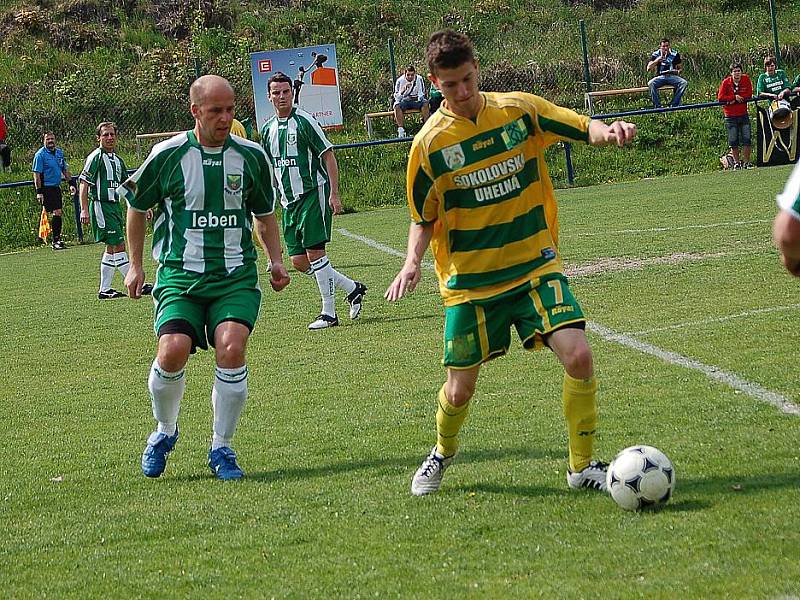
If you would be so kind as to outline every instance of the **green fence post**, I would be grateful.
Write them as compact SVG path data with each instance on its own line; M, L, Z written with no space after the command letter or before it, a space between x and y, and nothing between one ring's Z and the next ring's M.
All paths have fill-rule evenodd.
M589 61L585 22L582 18L579 22L580 26L581 41L583 57L583 63L584 79L587 93L592 91L591 86L592 85L589 65Z
M777 27L776 16L775 0L769 0L771 23L772 27L774 50L777 67L781 67L781 62L780 51Z

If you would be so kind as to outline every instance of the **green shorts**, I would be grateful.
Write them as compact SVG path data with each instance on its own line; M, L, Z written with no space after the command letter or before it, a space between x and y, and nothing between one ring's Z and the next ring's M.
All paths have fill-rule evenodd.
M327 184L304 195L298 200L282 211L283 233L289 256L304 255L308 249L330 242L332 225L332 210L328 202L331 187Z
M116 246L124 243L124 224L121 206L119 202L110 202L92 201L89 207L90 219L93 230L95 241L104 243L111 246Z
M529 282L491 298L445 307L444 348L443 365L458 369L471 368L506 353L510 346L511 338L510 327L514 326L525 348L530 350L541 348L547 335L560 328L586 322L581 309L570 290L565 276L559 273L542 276L536 285Z
M207 349L209 343L214 346L214 333L217 326L224 321L234 321L244 324L252 332L259 313L261 294L255 262L251 262L237 268L229 274L199 274L164 266L159 267L153 294L155 309L154 329L158 336L168 333L186 333L192 337L192 353L198 347Z

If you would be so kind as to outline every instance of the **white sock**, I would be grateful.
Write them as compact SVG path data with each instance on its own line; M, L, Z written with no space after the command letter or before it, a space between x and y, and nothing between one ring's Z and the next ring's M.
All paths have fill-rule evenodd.
M100 293L110 289L112 284L114 274L116 269L116 265L114 255L104 252L101 259L100 268Z
M248 367L244 365L236 368L215 367L215 380L212 391L212 405L214 417L213 434L211 446L212 450L222 447L230 447L232 439L246 400L248 387L247 383Z
M162 369L156 359L152 364L148 381L148 387L151 398L154 418L158 421L158 431L171 436L175 434L180 405L185 389L185 369L175 372L167 372Z
M322 298L322 313L331 316L336 316L335 301L335 286L334 271L327 256L324 256L310 263L310 266L316 279Z
M117 270L119 270L123 277L126 277L129 270L129 260L127 252L123 251L124 252L119 252L114 255L116 262L116 266Z
M343 274L338 271L331 266L336 287L342 289L347 296L356 289L356 285L355 281Z

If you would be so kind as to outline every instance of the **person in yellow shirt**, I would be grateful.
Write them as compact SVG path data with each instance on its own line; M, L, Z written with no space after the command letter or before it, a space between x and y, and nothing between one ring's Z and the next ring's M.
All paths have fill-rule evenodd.
M482 364L507 352L511 340L510 329L513 324L527 350L549 346L565 369L562 400L569 440L568 486L605 490L607 463L591 460L597 420L596 384L591 351L584 331L586 319L565 278L558 246L557 206L544 157L544 148L560 140L587 142L592 145L628 144L636 134L636 125L619 120L607 125L527 93L485 93L478 90L478 66L470 39L448 29L432 34L426 49L430 79L445 97L442 105L413 139L407 167L407 196L412 219L405 263L385 293L386 300L395 301L414 290L421 277L420 261L430 243L445 309L444 362L448 377L438 394L437 442L412 479L411 494L424 495L437 491L458 449L458 433L466 417Z

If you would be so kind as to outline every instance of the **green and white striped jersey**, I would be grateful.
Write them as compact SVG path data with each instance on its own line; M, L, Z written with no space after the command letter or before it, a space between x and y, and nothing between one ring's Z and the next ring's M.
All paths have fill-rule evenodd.
M156 206L157 216L154 223L153 256L160 264L202 274L225 274L257 258L253 242L251 213L261 217L274 211L274 197L272 185L272 169L262 148L256 143L228 136L223 147L211 148L201 146L193 132L188 130L156 145L138 170L118 188L117 196L126 200L131 208L141 212Z
M88 184L89 198L91 202L116 202L115 191L127 177L127 168L122 158L114 153L107 153L99 147L87 156L83 170L80 175L80 179Z
M790 212L796 219L800 220L800 162L794 168L790 177L788 180L782 193L777 196L777 202L780 208Z
M294 106L288 118L282 119L275 115L265 123L261 131L261 142L274 168L276 179L276 187L281 199L282 206L286 208L306 194L316 190L323 197L322 189L329 179L320 156L332 147L319 124L310 114Z

